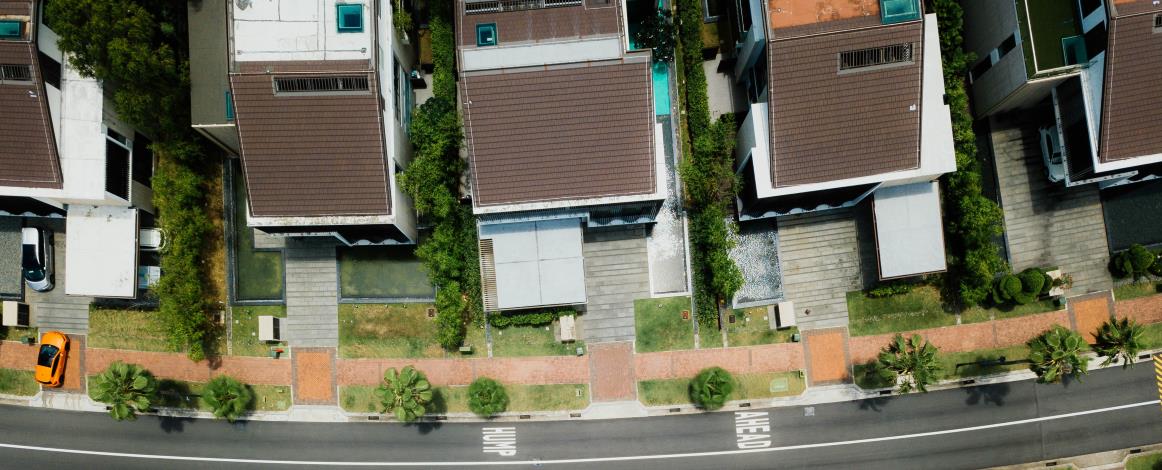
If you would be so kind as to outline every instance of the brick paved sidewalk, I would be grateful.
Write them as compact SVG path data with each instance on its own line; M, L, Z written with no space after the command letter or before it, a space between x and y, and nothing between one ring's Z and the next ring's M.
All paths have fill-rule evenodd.
M811 330L803 333L807 354L807 376L809 385L818 385L844 383L851 381L851 366L846 328L827 328L829 329Z
M984 349L993 349L1022 344L1056 324L1068 327L1071 323L1068 314L1065 310L1055 312L961 325L911 331L900 333L907 337L918 333L944 352L960 352ZM877 335L853 337L848 340L852 364L860 364L875 359L880 350L891 341L895 333Z
M335 366L335 360L336 352L335 348L292 348L293 374L293 394L295 404L322 405L332 405L336 403Z
M634 369L634 347L632 341L595 344L589 347L590 367L590 378L592 401L597 402L636 400L637 396L636 390L637 386Z
M208 361L192 362L184 354L147 352L94 348L88 348L86 352L86 374L95 375L106 369L109 364L117 360L141 365L160 378L197 382L206 382L215 376L224 374L235 378L245 383L259 385L288 385L291 381L291 361L287 359L274 359L258 357L226 356L219 359L214 364Z

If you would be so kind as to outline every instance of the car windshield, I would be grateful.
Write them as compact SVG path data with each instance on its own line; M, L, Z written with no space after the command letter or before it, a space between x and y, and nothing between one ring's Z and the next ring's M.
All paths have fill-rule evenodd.
M39 268L39 260L37 260L36 248L35 245L27 244L23 244L22 263L23 268L27 270L30 269Z
M25 269L24 275L27 280L31 282L39 282L45 280L45 271L38 268L32 269Z
M38 358L38 365L44 367L52 367L53 360L59 351L59 348L53 345L46 344L41 346Z

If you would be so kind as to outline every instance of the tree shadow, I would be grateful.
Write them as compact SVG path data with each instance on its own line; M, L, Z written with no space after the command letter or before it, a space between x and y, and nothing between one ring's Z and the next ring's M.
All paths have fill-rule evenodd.
M1011 390L1011 386L1007 383L968 387L963 390L967 393L966 404L970 405L985 404L992 404L998 407L1004 406L1004 400Z
M419 422L409 423L405 426L414 427L418 433L422 435L426 435L441 428L443 425L443 421L417 421Z
M185 423L196 421L191 412L191 415L169 416L158 416L160 427L166 434L176 433L180 433L184 431Z
M858 406L860 410L878 412L882 412L886 405L896 398L893 396L886 396L882 397L877 397L860 400Z

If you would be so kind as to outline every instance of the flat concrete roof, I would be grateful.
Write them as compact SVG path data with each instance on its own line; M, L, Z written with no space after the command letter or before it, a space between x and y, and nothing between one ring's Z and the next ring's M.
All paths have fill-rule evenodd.
M106 206L69 205L66 221L66 254L68 269L65 273L65 292L69 295L124 298L134 298L137 291L138 219L137 208Z
M517 309L553 305L581 304L586 301L581 224L581 219L563 219L556 220L486 225L480 227L480 239L492 239L497 290L497 306L502 310Z
M880 189L874 193L874 214L880 279L888 279L943 271L946 269L938 183L934 181L910 184Z

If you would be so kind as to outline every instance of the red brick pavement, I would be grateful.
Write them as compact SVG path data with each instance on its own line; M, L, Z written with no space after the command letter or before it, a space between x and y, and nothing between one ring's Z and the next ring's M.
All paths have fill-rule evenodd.
M0 344L0 368L8 369L27 370L33 370L35 365L37 350L37 345L27 346L20 342L12 341L2 341Z
M335 404L335 348L294 348L292 354L294 385L294 403L299 404Z
M1158 323L1162 322L1162 295L1155 295L1151 296L1116 302L1116 314L1118 318L1124 318L1128 317L1133 319L1139 323Z
M458 359L340 359L336 360L337 372L337 382L341 385L377 385L382 382L383 373L389 368L400 368L410 365L425 373L431 383L438 386L470 384L476 377L489 377L504 383L525 384L573 384L589 382L589 363L586 357L555 356L551 357Z
M86 370L86 342L84 336L72 335L68 335L70 342L68 356L66 359L62 383L59 390L68 392L85 393L87 385L85 378Z
M633 357L633 342L618 342L592 345L589 348L592 402L631 400L636 399L636 381Z
M915 334L920 334L943 352L959 352L983 349L991 349L1023 344L1056 324L1068 327L1070 323L1068 313L1064 310L1008 319L913 331L901 333L906 337ZM895 334L891 334L851 337L849 343L852 363L858 364L873 360L881 349L891 341Z
M208 361L192 362L184 354L147 352L93 348L86 350L86 373L90 375L100 373L111 363L117 360L141 365L152 372L156 377L178 380L197 382L205 382L218 375L229 375L245 383L265 385L287 385L291 383L291 361L286 359L275 359L256 357L226 356L221 358L214 368Z
M807 375L811 385L837 383L850 381L851 375L851 367L847 345L847 333L845 328L836 328L803 332L808 355Z
M1114 306L1111 292L1107 291L1101 293L1091 294L1070 299L1068 309L1072 317L1075 329L1091 344L1096 342L1096 332L1100 326L1111 319Z
M803 347L800 343L783 343L759 346L645 353L640 353L635 356L635 373L638 380L653 380L691 377L703 368L715 365L722 367L736 374L771 372L784 372L805 369Z

